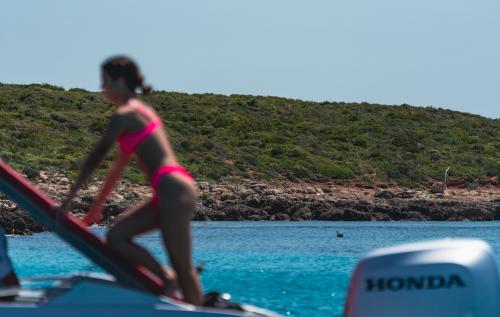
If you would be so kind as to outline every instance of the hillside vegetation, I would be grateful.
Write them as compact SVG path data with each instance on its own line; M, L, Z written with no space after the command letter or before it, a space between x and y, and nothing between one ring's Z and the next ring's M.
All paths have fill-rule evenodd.
M240 176L246 178L276 180L282 179L310 181L326 181L334 179L385 180L408 186L417 185L432 179L441 179L445 168L451 165L450 176L468 182L500 175L500 121L443 109L415 107L407 105L391 106L329 102L317 103L282 98L240 95L190 94L166 92L155 92L146 98L160 114L180 160L198 179L217 180L227 176ZM29 174L41 170L60 170L74 176L82 160L100 135L115 107L104 100L102 94L78 89L67 90L49 85L14 85L0 84L0 157ZM125 175L132 181L143 180L142 176L133 165ZM100 172L113 160L111 154Z

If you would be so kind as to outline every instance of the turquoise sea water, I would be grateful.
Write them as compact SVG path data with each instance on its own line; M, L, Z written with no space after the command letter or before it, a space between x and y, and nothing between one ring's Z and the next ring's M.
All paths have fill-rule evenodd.
M257 305L291 316L341 316L350 275L358 259L371 249L412 241L449 237L469 237L485 239L492 246L500 264L500 222L391 222L387 223L365 222L197 222L193 223L194 249L195 263L206 263L202 279L205 290L218 290L232 294L233 299ZM25 237L9 237L10 254L17 272L22 278L98 269L74 251L51 233L43 233ZM138 240L150 249L165 263L165 257L157 233L142 237ZM336 229L345 232L345 238L336 238ZM95 228L96 233L103 234L106 228Z

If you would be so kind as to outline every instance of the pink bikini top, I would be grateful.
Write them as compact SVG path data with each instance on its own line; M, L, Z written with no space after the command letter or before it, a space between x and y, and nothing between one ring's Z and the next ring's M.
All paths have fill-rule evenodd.
M162 123L161 119L157 117L146 124L146 126L140 130L135 132L125 132L121 134L118 138L118 143L121 150L124 154L128 156L133 154L137 149L157 128L162 127ZM144 110L144 106L139 103L138 102L138 106L134 108L142 115L147 118L147 112Z

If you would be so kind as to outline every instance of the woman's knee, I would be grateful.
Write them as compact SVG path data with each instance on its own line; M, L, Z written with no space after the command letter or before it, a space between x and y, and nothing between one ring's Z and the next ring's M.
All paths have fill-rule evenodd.
M121 249L121 248L131 239L127 237L121 232L114 227L107 232L107 241L109 245L112 249L117 250Z

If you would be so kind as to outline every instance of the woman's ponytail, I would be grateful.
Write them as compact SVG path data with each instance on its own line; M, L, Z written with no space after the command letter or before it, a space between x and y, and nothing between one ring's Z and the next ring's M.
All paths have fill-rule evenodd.
M152 89L153 88L149 85L142 84L141 87L142 93L143 95L147 95L151 93Z

